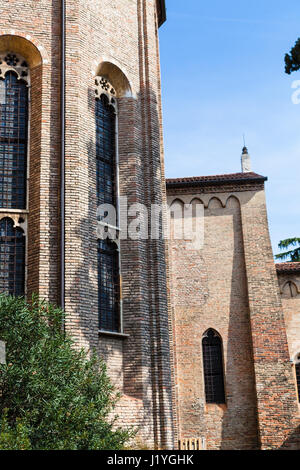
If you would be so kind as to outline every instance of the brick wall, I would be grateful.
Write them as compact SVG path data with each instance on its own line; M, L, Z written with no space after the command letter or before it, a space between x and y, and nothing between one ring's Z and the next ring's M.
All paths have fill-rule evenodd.
M294 360L295 356L300 353L300 267L298 271L294 269L294 263L283 263L283 265L277 265L277 272L281 299L283 307L285 323L288 341L290 359Z
M255 375L257 397L259 432L262 449L276 448L295 445L293 434L300 424L297 415L297 403L294 376L290 361L282 305L279 294L278 285L269 234L265 198L265 192L261 191L254 194L242 207L242 219L249 301Z
M293 376L297 393L295 363L299 362L298 358L300 353L300 263L283 263L277 265L277 272L279 284L279 287L283 308L287 337L288 341L289 355L293 370ZM300 422L300 404L298 400L298 417Z
M159 62L156 0L121 0L114 2L107 0L84 2L73 0L66 3L66 301L66 328L76 341L78 347L95 348L107 361L110 374L117 388L125 395L119 405L121 422L140 427L140 440L151 446L173 447L172 414L172 398L166 278L166 248L163 241L145 242L124 241L122 245L124 328L127 338L98 335L97 292L96 187L95 154L95 112L94 97L95 77L100 70L106 70L107 77L118 90L118 73L123 74L130 85L131 93L119 94L120 189L122 195L128 196L129 202L160 203L164 200ZM20 35L25 39L20 42L13 41L8 45L26 54L32 44L41 55L40 65L32 68L32 128L30 155L30 182L28 272L28 292L38 292L43 297L58 303L60 288L59 230L60 124L59 115L60 89L60 1L8 1L1 2L0 34ZM102 63L111 63L113 67L100 68Z
M263 187L263 181L249 184L245 181L234 184L237 177L219 179L215 185L204 179L198 183L194 181L181 184L173 180L167 181L168 204L177 199L187 204L194 200L204 203L204 245L202 250L191 250L188 241L173 240L170 245L171 261L170 271L174 345L176 364L176 402L177 406L179 438L206 438L207 449L234 449L279 448L284 445L295 445L293 433L298 428L295 389L287 349L287 342L269 238ZM207 328L214 328L222 336L224 353L226 405L206 404L204 390L201 340Z

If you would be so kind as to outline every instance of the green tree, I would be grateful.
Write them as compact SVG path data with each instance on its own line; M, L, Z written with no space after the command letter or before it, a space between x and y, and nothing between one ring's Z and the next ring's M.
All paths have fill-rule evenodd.
M70 338L65 336L61 328L63 317L62 311L47 303L34 298L30 304L21 298L16 298L1 294L0 299L0 337L6 344L6 364L0 366L0 448L44 450L104 450L115 450L122 449L124 445L134 434L132 430L116 428L112 412L118 397L107 375L105 364L94 355L90 359L84 350L79 351L74 348L74 344Z
M21 419L17 418L13 426L10 426L7 419L7 410L5 410L0 419L0 450L31 450L31 445L29 437L29 432L27 427Z
M278 245L281 250L285 250L284 252L276 255L275 257L276 259L292 261L293 262L300 262L300 238L292 238L280 241L279 245ZM290 250L291 247L296 247L294 248Z
M296 42L293 48L291 49L290 53L285 55L285 71L287 74L291 74L292 72L297 71L300 69L300 37Z

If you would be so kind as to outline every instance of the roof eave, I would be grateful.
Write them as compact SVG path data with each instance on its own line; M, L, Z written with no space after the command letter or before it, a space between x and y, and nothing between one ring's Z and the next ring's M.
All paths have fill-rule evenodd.
M158 26L160 27L166 20L166 11L165 0L157 0L158 16Z
M278 274L299 274L300 272L300 263L296 262L295 263L291 262L286 262L288 263L279 263L275 265Z
M258 177L254 177L247 179L226 179L222 180L220 179L213 180L213 179L205 181L186 181L170 182L166 181L167 188L171 189L187 187L216 186L224 186L232 184L249 184L262 183L266 182L269 178L260 176Z

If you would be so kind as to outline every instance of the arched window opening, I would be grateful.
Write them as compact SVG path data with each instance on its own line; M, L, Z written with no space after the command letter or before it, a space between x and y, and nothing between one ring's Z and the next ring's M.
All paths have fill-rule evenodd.
M297 287L295 283L291 281L287 281L282 290L283 295L288 298L293 298L298 296L298 291Z
M9 294L11 295L20 296L24 295L25 275L25 238L23 230L18 227L14 227L14 223L12 219L8 218L5 218L0 221L0 292Z
M223 351L222 340L216 331L212 329L209 329L204 336L202 340L203 358L205 389L206 403L219 404L223 404L226 402L225 397L224 374L223 359Z
M28 138L28 84L27 79L28 75L27 64L24 60L13 54L8 54L4 57L0 57L0 208L15 209L26 209L27 156Z
M103 204L110 204L115 205L116 201L116 112L114 107L110 105L108 97L106 95L102 94L99 99L96 99L96 154L97 166L96 170L97 174L97 201L98 205Z
M99 329L107 331L116 332L120 331L120 297L119 262L118 250L116 244L107 239L105 240L98 240L98 291L99 313Z
M95 81L95 94L96 102L95 106L96 128L96 181L97 205L109 204L114 207L116 214L116 224L113 228L117 238L119 237L118 190L118 154L117 131L117 112L116 93L114 89L107 79L102 77L97 77ZM121 320L120 281L120 255L118 244L108 238L104 239L98 238L98 298L99 330L113 332L122 332ZM99 225L106 223L101 220L98 220ZM106 233L104 229L101 233Z

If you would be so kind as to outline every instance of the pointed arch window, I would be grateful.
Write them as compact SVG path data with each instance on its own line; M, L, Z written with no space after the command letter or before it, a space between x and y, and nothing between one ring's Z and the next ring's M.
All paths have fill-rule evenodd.
M294 298L298 296L298 290L296 284L292 281L287 281L284 286L282 290L283 295L288 298Z
M0 53L0 212L12 214L12 218L4 216L0 221L0 293L7 293L12 295L21 296L25 294L25 235L21 227L15 227L15 220L22 219L22 223L26 221L27 217L26 211L27 207L27 170L29 115L29 96L30 74L28 64L20 55L10 52Z
M26 81L18 75L19 71L24 78L28 75L27 68L27 64L24 60L18 67L18 63L22 60L8 53L3 60L0 56L0 208L13 209L26 209L26 190L27 168L28 126L28 86ZM4 75L2 71L6 70Z
M224 373L223 358L223 349L222 340L218 333L214 329L209 329L202 338L203 361L204 373L205 389L206 403L219 404L225 404L226 400L225 399Z
M96 99L96 162L97 166L96 170L97 174L97 201L98 205L103 204L111 204L115 205L116 201L116 110L109 102L108 97L104 94L102 94L99 99Z
M14 223L12 219L5 217L0 222L0 267L1 265L0 274L0 293L6 293L12 295L20 296L24 295L25 269L25 238L23 230L18 227L14 227Z
M96 87L95 92L96 102L95 106L96 128L96 181L97 205L109 204L115 207L116 213L115 226L112 227L117 239L119 234L118 222L119 218L118 213L118 154L117 131L117 106L114 88L111 85L108 80L102 77L97 77L95 81ZM110 239L109 235L104 239L98 238L98 300L99 330L118 333L122 332L121 317L120 282L120 260L119 243ZM97 222L102 224L101 220Z

